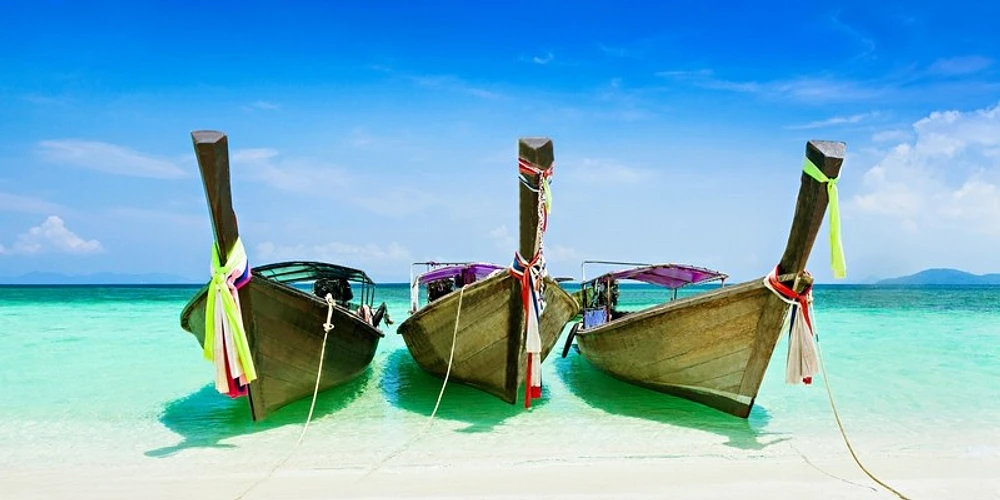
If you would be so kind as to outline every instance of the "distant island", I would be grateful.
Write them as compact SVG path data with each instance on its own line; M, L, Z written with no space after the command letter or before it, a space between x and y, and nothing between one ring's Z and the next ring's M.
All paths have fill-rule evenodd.
M135 274L124 274L107 272L88 274L72 275L50 272L33 272L17 276L0 276L0 285L113 285L178 284L204 284L208 279L200 282L193 279L175 275L159 273Z
M878 280L875 284L880 285L1000 285L1000 273L978 275L955 269L941 268L927 269L911 275L901 277Z

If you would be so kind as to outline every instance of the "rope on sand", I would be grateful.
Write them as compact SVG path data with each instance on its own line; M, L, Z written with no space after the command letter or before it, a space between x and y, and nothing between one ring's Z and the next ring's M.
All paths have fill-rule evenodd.
M816 363L821 371L833 414L844 442L854 461L865 474L875 482L903 500L910 499L879 479L862 464L850 443L836 407L819 344L819 336L813 309L812 284L808 285L804 291L800 293L780 282L777 267L767 276L762 283L782 301L792 306L791 325L789 336L789 346L788 367L786 371L786 382L795 383L799 380L807 384L811 383Z
M285 458L278 463L269 471L267 475L257 481L236 497L236 500L240 500L255 488L264 482L270 479L274 473L290 459L301 443L307 431L312 418L318 394L319 385L321 380L322 368L325 358L325 348L327 341L329 332L335 328L332 322L332 316L333 308L335 303L331 294L327 293L325 298L328 308L326 322L322 325L324 330L324 334L317 371L317 376L311 403L306 422L302 431L295 445Z
M405 451L414 443L421 439L429 430L433 422L440 405L449 380L450 373L452 368L457 340L457 335L459 328L462 305L465 287L459 289L459 297L453 336L446 373L434 407L430 416L423 430L407 442L396 451L387 456L377 463L353 484L358 484L366 479L388 461L396 457Z
M816 347L820 361L820 365L823 375L824 385L825 385L832 411L844 442L855 462L864 473L875 482L898 497L903 500L911 500L900 492L879 479L873 474L861 463L848 439L840 418L839 413L835 405L829 381L818 340L817 338Z

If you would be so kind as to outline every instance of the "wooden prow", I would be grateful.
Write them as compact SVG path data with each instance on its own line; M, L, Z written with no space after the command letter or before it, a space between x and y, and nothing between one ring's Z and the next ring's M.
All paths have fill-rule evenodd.
M804 279L803 272L827 209L828 200L827 187L802 171L801 184L794 216L785 251L778 265L778 276L787 277L781 281L791 281L792 288L799 294L812 283L811 279ZM747 363L739 394L756 396L769 360L776 344L780 329L789 308L776 297L769 297L773 304L764 310L757 323L757 334L752 346L753 353ZM805 155L829 178L838 177L843 162L846 144L842 142L820 141L808 141ZM752 399L750 405L731 413L746 419L753 404Z
M519 181L519 252L524 259L528 260L532 259L541 242L537 240L537 229L540 222L538 215L538 193L531 188L538 189L538 176L526 175L527 180L532 184L530 188ZM550 138L520 138L518 144L518 156L530 162L543 171L548 170L554 162L553 144ZM516 334L509 337L506 382L506 391L510 394L516 394L518 389L524 348L524 340L522 335ZM510 301L511 314L514 318L523 316L523 305L520 299L521 295L520 284L515 281L514 288L516 300Z
M221 262L225 262L231 249L239 237L238 225L232 203L229 160L228 155L228 140L226 134L216 131L193 131L191 135L210 211L214 235ZM254 363L259 365L255 348L255 327L249 286L244 286L238 291L243 322L249 345L254 356ZM257 421L265 416L261 413L265 407L259 392L259 380L250 383L248 390L248 399L253 420Z
M537 250L540 243L536 238L539 221L538 214L538 194L519 182L519 251L524 258L530 260ZM553 142L548 138L523 138L519 140L518 156L530 162L543 171L550 169L554 161ZM538 189L538 178L528 175L528 180L534 189Z
M792 274L797 277L804 271L811 251L827 210L828 196L826 184L817 181L803 171L795 212L786 247L779 264L778 275ZM816 165L827 177L832 179L839 176L845 153L846 146L845 142L821 141L808 141L806 148L806 157Z

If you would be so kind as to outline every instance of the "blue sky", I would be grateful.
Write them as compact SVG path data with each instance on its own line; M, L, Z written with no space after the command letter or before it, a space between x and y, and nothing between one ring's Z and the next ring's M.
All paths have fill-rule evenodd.
M0 277L36 271L163 273L206 279L212 234L189 134L199 128L229 133L236 207L252 264L306 257L365 268L378 281L406 281L412 260L449 259L510 262L517 236L516 140L522 136L549 135L555 144L554 208L545 242L552 274L578 276L582 258L686 262L720 269L741 280L763 275L780 259L792 213L807 139L845 140L849 152L840 185L849 281L911 273L926 267L956 267L976 272L1000 271L1000 70L995 22L1000 6L982 2L789 2L688 5L679 3L508 2L474 8L467 2L374 2L341 6L317 2L114 3L37 1L5 6L0 33ZM822 281L831 281L828 246L821 235L808 268Z

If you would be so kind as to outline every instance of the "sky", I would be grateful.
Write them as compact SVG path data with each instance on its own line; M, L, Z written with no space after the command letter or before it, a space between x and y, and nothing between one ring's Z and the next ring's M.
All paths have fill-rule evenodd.
M9 3L0 19L0 277L39 271L66 273L164 273L207 281L213 236L189 132L209 128L229 135L234 203L251 265L312 258L362 268L379 282L407 282L411 262L430 260L511 262L517 241L517 139L550 136L556 156L550 225L543 241L550 274L579 278L582 259L688 263L722 270L738 281L763 276L780 260L792 217L807 140L844 140L848 151L839 183L848 282L907 274L929 267L954 267L977 273L1000 272L1000 35L995 24L1000 4L989 2L731 2L515 2L477 5L467 2L77 2L41 0ZM807 266L819 282L833 282L825 223Z

